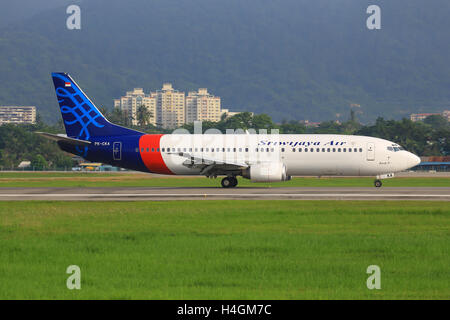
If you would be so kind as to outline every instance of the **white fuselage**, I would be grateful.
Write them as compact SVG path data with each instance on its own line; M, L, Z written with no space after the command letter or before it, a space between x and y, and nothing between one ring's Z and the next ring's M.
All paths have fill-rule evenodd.
M162 157L166 165L174 174L185 175L196 175L201 174L198 168L186 166L186 157L181 156L180 153L186 153L196 157L210 159L224 162L243 163L250 165L269 162L282 162L286 167L287 174L291 176L300 175L320 176L325 175L371 176L398 172L413 167L421 161L417 156L405 150L393 142L373 137L345 135L311 134L300 134L292 135L280 134L276 135L238 134L193 134L172 134L162 136L160 143Z

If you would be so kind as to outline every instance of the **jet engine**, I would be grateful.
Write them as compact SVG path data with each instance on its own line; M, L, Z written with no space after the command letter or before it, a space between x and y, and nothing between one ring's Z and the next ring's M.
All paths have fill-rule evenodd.
M266 163L261 163L252 165L247 169L243 173L243 177L249 179L253 182L273 182L286 181L291 179L291 176L288 176L286 172L286 167L283 163L279 162L268 162Z

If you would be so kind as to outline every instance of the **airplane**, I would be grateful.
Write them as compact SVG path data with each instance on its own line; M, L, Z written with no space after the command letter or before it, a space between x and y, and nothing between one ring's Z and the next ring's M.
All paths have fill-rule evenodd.
M238 182L237 177L241 176L253 182L269 182L288 181L294 176L375 176L374 184L376 188L382 186L381 179L392 178L396 172L406 170L419 164L421 159L394 142L378 138L365 136L324 134L251 134L247 131L243 134L178 134L148 134L120 126L109 122L68 73L51 73L65 128L66 135L58 135L41 132L37 133L56 142L62 150L80 156L89 161L105 163L122 168L151 173L170 175L199 175L210 177L224 176L220 185L225 188L237 187Z

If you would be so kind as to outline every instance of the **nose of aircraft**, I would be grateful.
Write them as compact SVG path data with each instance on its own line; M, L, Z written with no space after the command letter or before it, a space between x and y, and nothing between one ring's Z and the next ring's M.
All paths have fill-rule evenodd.
M419 164L420 164L421 161L419 157L412 153L408 152L406 161L407 167L407 168L411 168Z

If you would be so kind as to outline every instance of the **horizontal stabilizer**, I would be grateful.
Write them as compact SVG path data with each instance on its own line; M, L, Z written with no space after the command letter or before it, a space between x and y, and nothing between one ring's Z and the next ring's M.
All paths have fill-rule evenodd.
M91 142L89 141L72 138L68 137L65 135L59 135L42 132L34 132L37 134L54 141L62 141L72 145L79 146L87 146L91 144Z

